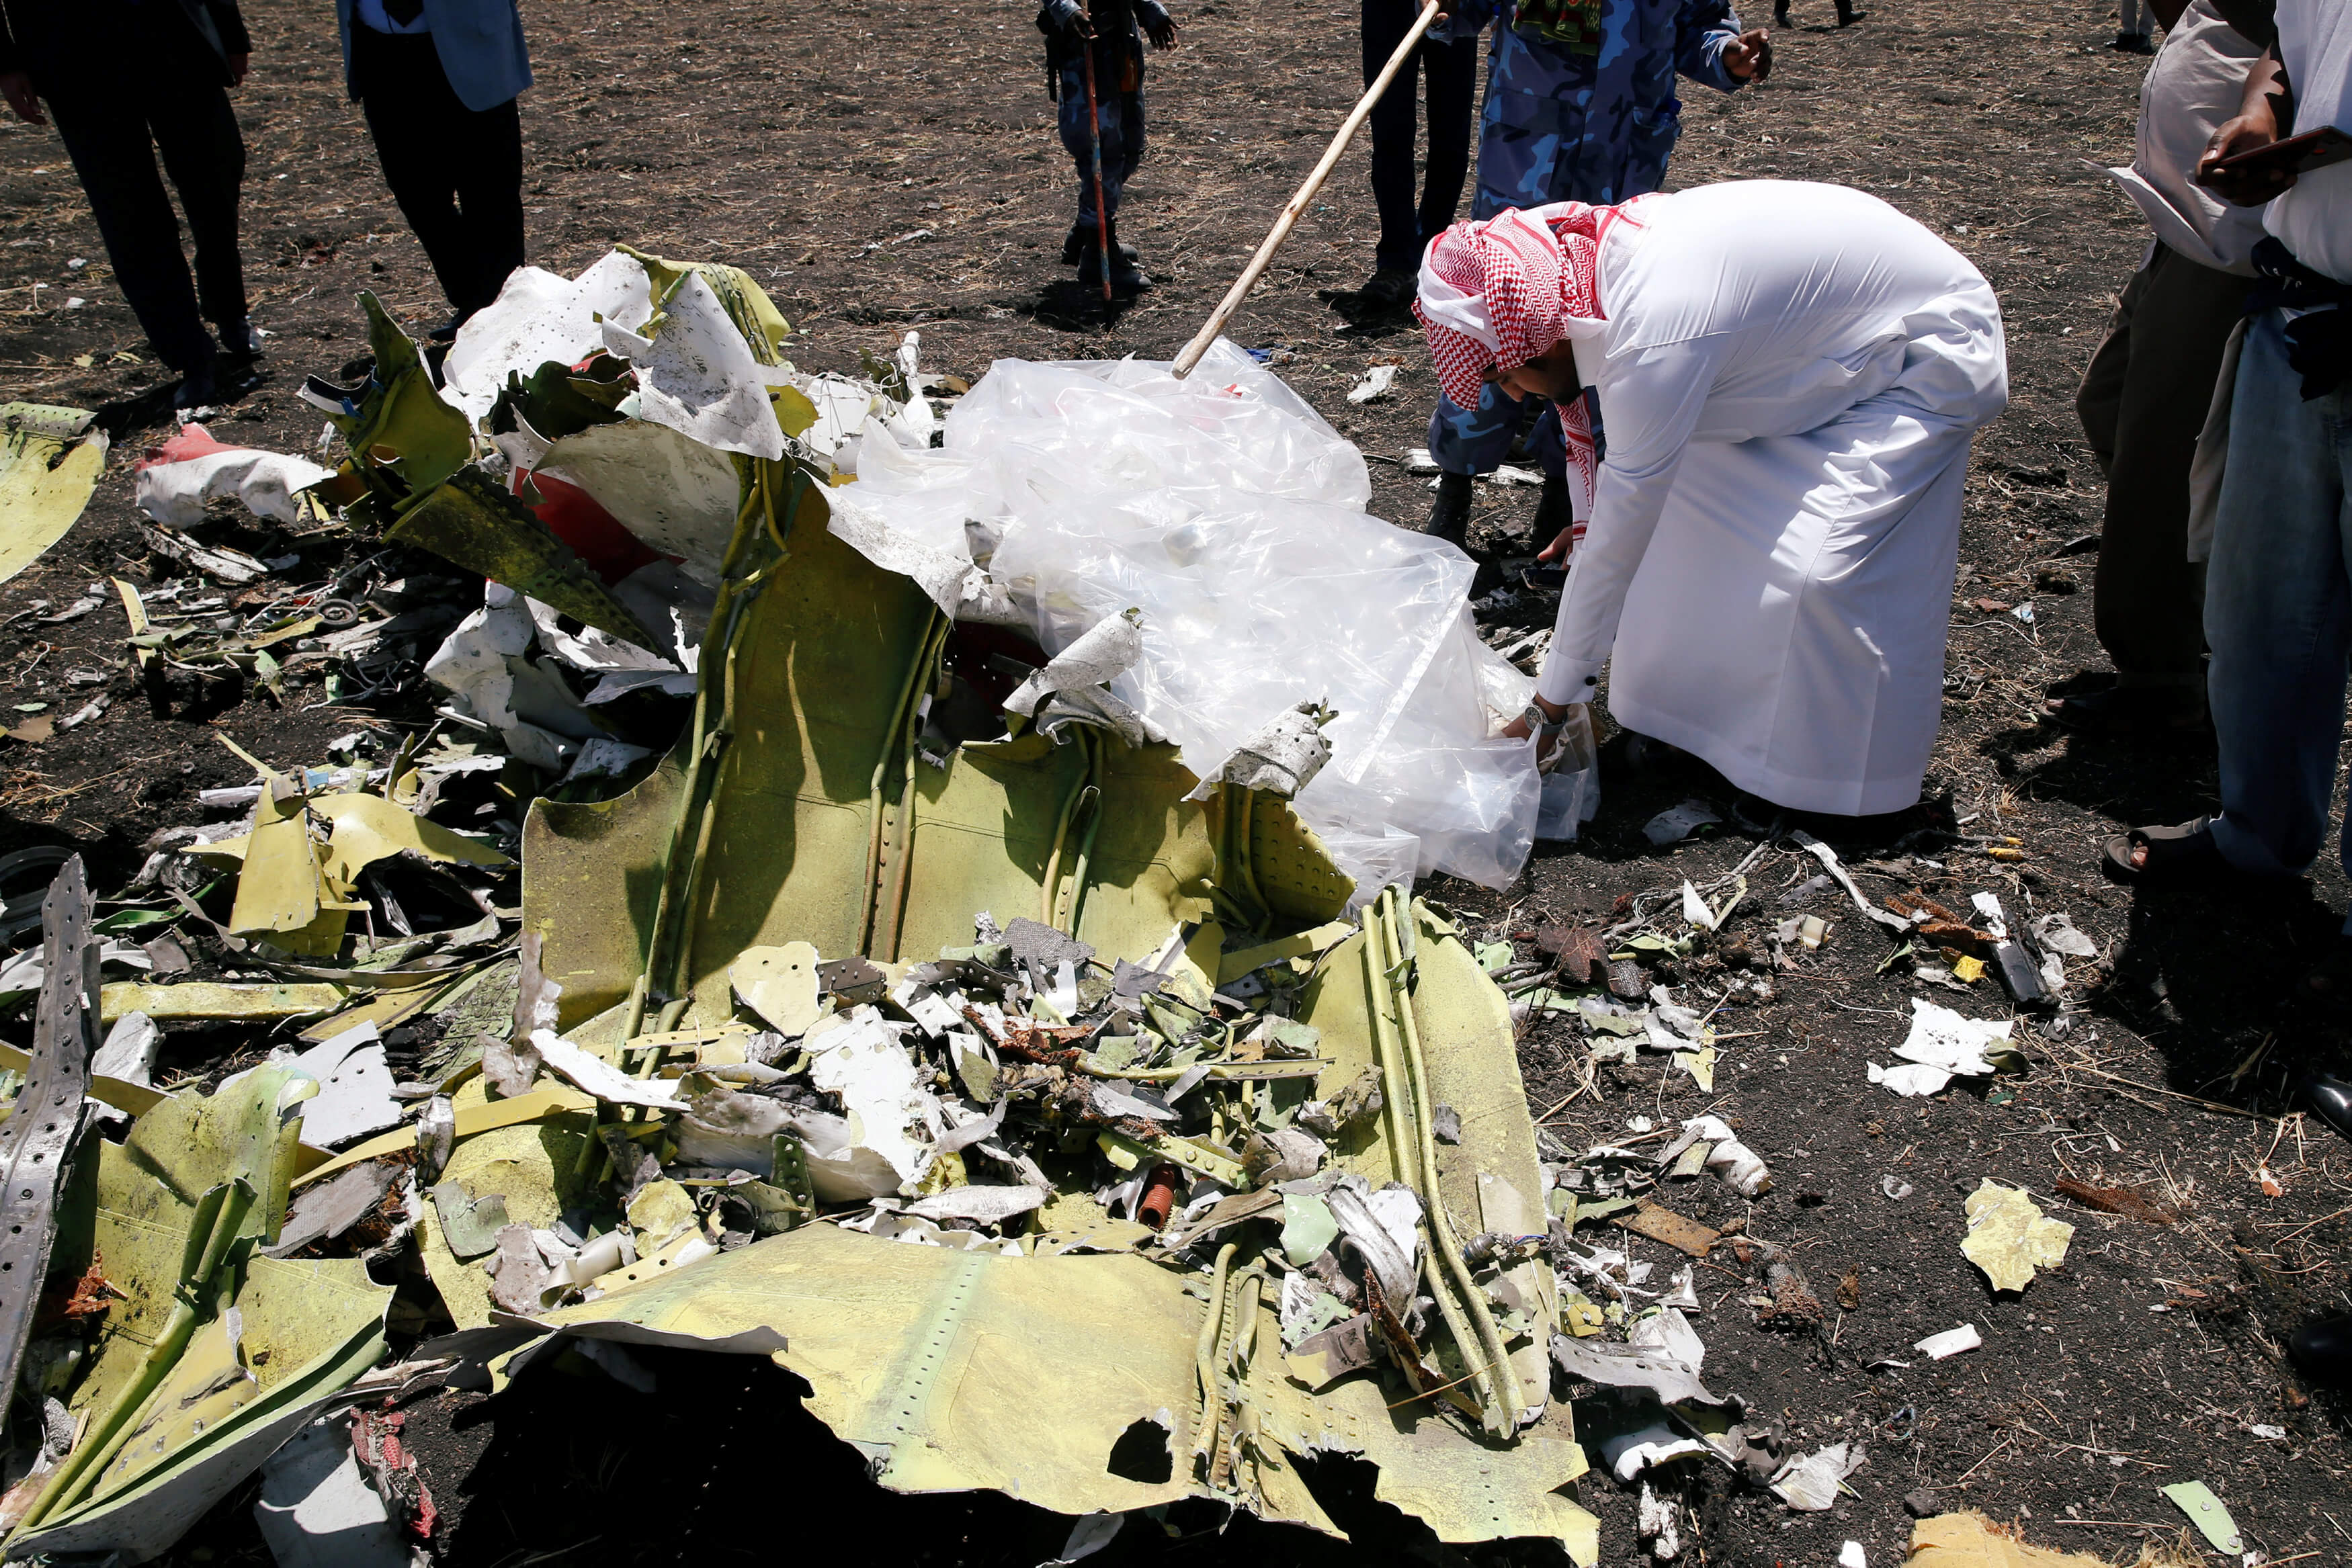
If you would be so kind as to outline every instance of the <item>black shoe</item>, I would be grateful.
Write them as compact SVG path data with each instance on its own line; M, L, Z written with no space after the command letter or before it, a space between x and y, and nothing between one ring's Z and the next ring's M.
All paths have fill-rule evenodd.
M184 412L215 405L220 399L220 390L216 366L208 361L185 373L173 393L173 405L176 412Z
M1470 517L1474 481L1470 476L1446 473L1440 476L1436 499L1422 531L1427 535L1443 539L1466 551L1466 537Z
M1777 0L1774 9L1774 20L1777 26L1785 29L1792 26L1790 10L1790 0Z
M1088 244L1088 234L1075 223L1066 237L1062 254L1062 261L1064 266L1076 266L1080 264ZM1139 254L1135 248L1117 240L1114 233L1114 243L1118 254L1131 264L1137 260Z
M1359 291L1359 301L1364 305L1380 308L1396 308L1412 299L1417 292L1417 275L1412 271L1397 268L1381 267L1378 269Z
M247 318L219 327L218 333L223 355L230 361L249 363L263 357L264 351L261 335Z
M2303 1098L2311 1112L2344 1137L2352 1140L2352 1082L2326 1072L2313 1071L2305 1076L2300 1085Z
M446 344L454 342L456 335L471 313L457 309L445 322L429 329L426 335L426 341Z
M1867 19L1869 13L1856 10L1845 0L1839 0L1837 10L1838 26L1842 28Z
M2119 31L2112 46L2115 50L2144 56L2152 56L2156 51L2154 43L2147 35L2127 31Z
M2292 1362L2311 1382L2328 1386L2352 1386L2352 1313L2313 1320L2289 1336L2286 1347Z
M2210 729L2210 721L2204 693L2199 685L2188 685L2162 686L2109 686L2044 700L2044 711L2052 717L2073 727L2113 733L2136 733L2158 737L2194 736Z
M1153 280L1136 266L1132 250L1118 244L1114 238L1109 280L1114 293L1129 295L1153 287ZM1100 252L1090 243L1083 248L1078 262L1078 282L1088 287L1098 287L1102 277Z
M1538 552L1549 548L1559 536L1573 525L1572 510L1564 477L1547 475L1542 486L1532 526L1532 542Z

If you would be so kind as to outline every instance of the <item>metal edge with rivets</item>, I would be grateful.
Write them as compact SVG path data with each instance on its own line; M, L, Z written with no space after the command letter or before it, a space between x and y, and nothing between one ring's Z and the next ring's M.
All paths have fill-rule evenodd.
M39 1298L57 1228L56 1200L64 1169L83 1124L91 1061L100 1040L100 944L90 938L89 892L81 858L69 858L52 883L43 905L45 973L37 1006L33 1050L13 1113L0 1127L0 1170L6 1174L0 1194L0 1389L13 1387Z

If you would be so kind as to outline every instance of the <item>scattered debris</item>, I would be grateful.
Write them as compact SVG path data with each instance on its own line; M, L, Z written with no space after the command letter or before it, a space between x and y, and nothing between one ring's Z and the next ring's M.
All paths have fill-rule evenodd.
M178 434L149 451L137 467L133 504L153 522L175 529L203 524L208 502L233 497L256 516L290 524L307 520L301 495L331 476L332 471L301 457L226 444L215 440L201 423L182 424Z
M1398 372L1398 367L1391 363L1373 364L1346 396L1350 403L1362 404L1381 399L1387 394Z
M2021 1070L2025 1062L2021 1052L2009 1043L2013 1020L1974 1020L1937 1004L1914 998L1911 1032L1894 1052L1905 1064L1886 1069L1874 1062L1866 1063L1869 1082L1882 1083L1902 1097L1932 1095L1945 1089L1955 1076L1989 1077L1999 1071Z
M1836 1505L1845 1478L1862 1467L1866 1457L1861 1444L1829 1445L1812 1453L1790 1458L1772 1478L1769 1489L1796 1511L1824 1511Z
M2188 1481L2165 1485L2161 1493L2185 1513L2215 1551L2235 1555L2245 1550L2242 1537L2228 1509L2203 1481Z
M1998 1524L1977 1512L1935 1513L1931 1502L1924 1514L1917 1507L1911 1510L1918 1518L1914 1526L1905 1568L2105 1568L2103 1559L2026 1544L2011 1526ZM1906 1507L1920 1493L1906 1496Z
M2070 1176L2060 1178L2053 1184L2053 1190L2060 1196L2095 1210L2154 1224L2171 1224L2180 1218L2179 1211L2168 1206L2154 1201L2132 1187L2098 1187Z
M47 550L79 517L104 467L109 441L94 424L95 415L88 411L17 402L0 403L0 582L6 582Z
M1653 845L1662 847L1675 843L1694 836L1705 828L1721 825L1723 820L1703 800L1690 800L1651 819L1643 827L1643 834Z
M2057 1267L2064 1261L2074 1227L2048 1218L2025 1191L1985 1179L1963 1204L1969 1228L1960 1247L1963 1253L1983 1271L1995 1291L2021 1291L2032 1283L2039 1269Z
M393 1526L383 1498L364 1481L353 1452L349 1419L328 1416L303 1427L262 1466L260 1493L254 1506L255 1517L278 1568L407 1568L409 1551Z
M1927 1336L1915 1343L1913 1348L1933 1360L1941 1360L1964 1352L1980 1348L1983 1343L1980 1333L1972 1323L1965 1323L1956 1328Z

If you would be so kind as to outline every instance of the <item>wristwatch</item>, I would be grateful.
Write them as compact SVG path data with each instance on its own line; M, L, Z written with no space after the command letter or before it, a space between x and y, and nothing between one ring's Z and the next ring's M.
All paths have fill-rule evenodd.
M1565 712L1559 717L1551 716L1539 703L1531 699L1520 716L1521 721L1527 724L1532 734L1547 730L1559 731L1568 720Z

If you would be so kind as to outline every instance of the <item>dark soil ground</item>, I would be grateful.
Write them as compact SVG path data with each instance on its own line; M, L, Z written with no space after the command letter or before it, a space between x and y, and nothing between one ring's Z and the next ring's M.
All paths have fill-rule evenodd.
M1728 1039L1713 1095L1652 1059L1593 1075L1569 1024L1541 1021L1522 1043L1531 1104L1571 1148L1625 1135L1629 1118L1722 1114L1775 1169L1774 1191L1750 1206L1709 1178L1675 1193L1678 1207L1792 1249L1827 1310L1818 1333L1759 1328L1743 1271L1700 1270L1709 1379L1801 1446L1860 1440L1869 1455L1838 1509L1803 1516L1710 1475L1687 1482L1689 1561L1827 1565L1851 1539L1878 1565L1900 1561L1909 1492L2013 1521L2033 1541L2130 1563L2151 1544L2214 1561L2157 1489L2201 1479L2231 1507L2257 1561L2352 1562L2352 1458L2343 1399L2300 1386L2278 1347L2306 1315L2352 1301L2352 1151L2293 1104L2292 1070L2344 1057L2345 1017L2294 997L2346 903L2341 874L2249 896L2131 894L2102 879L2098 847L2125 825L2181 820L2213 804L2210 743L2135 747L2068 735L2042 716L2047 692L2105 666L2089 628L2088 561L2064 547L2099 527L2101 489L2070 396L2146 238L2133 208L2090 166L2128 160L2140 60L2109 51L2114 12L2090 0L1948 0L1780 33L1771 83L1726 98L1695 88L1673 183L1770 175L1844 182L1882 194L1971 255L2000 289L2008 323L2013 403L1977 448L1956 598L1944 732L1923 805L1885 822L1817 824L1876 896L1918 889L1953 907L1994 890L2012 915L2065 910L2101 950L2074 966L2063 1014L2020 1027L2032 1069L1993 1089L1903 1101L1864 1077L1900 1039L1914 994L1986 1018L2010 1011L1990 979L1964 997L1924 988L1840 895L1775 902L1817 866L1783 842L1750 868L1751 896L1725 936L1754 947L1790 913L1825 915L1829 941L1716 1019ZM1122 226L1160 286L1108 319L1056 260L1074 200L1024 5L845 1L824 7L615 4L526 9L540 83L524 99L531 259L572 272L616 242L749 267L803 330L803 362L844 370L919 329L929 366L975 377L995 358L1169 357L1212 308L1359 88L1354 8L1335 0L1180 5L1184 47L1152 62L1150 148ZM660 1357L656 1396L551 1373L491 1403L454 1396L412 1413L452 1563L735 1561L810 1547L946 1562L1034 1563L1056 1554L1058 1526L998 1498L888 1500L794 1406L788 1376L751 1361ZM237 100L250 151L245 254L269 353L260 378L211 423L224 440L309 451L320 423L292 389L364 351L354 292L372 287L417 329L446 313L341 88L331 20L319 7L256 0L254 75ZM0 627L0 701L73 708L101 689L117 699L101 717L36 747L0 740L0 848L68 841L89 852L100 886L120 883L149 832L194 818L194 789L248 779L219 735L280 766L319 762L331 736L415 719L415 706L333 707L298 677L282 706L232 681L134 680L113 603L74 622ZM117 447L89 512L48 559L0 591L0 622L109 575L160 582L132 521L131 464L171 428L167 385L119 295L55 134L0 126L0 392L100 410ZM1410 319L1358 308L1375 228L1358 149L1234 327L1377 461L1380 513L1412 527L1428 497L1393 460L1420 444L1434 382ZM1495 930L1518 934L1728 870L1756 845L1746 832L1654 851L1641 824L1690 795L1729 806L1724 783L1695 764L1632 769L1618 742L1604 750L1604 807L1581 844L1547 847L1507 894L1438 889ZM2077 1230L2068 1260L2019 1296L1995 1297L1960 1253L1962 1197L1987 1176L2024 1186ZM1103 1558L1321 1560L1410 1550L1375 1524L1349 1549L1244 1524L1220 1537L1182 1518L1127 1533ZM301 554L288 580L314 583L368 552L360 541L221 523L215 534L259 556ZM265 1560L240 1495L175 1554L184 1562ZM2053 1190L2067 1178L2135 1186L2180 1217L2162 1225L2084 1210ZM1632 1494L1598 1474L1581 1485L1612 1563L1638 1554ZM1475 544L1524 536L1533 492L1497 489ZM1905 1347L1966 1321L1983 1331L1982 1351L1931 1364ZM1674 977L1709 1006L1735 972L1703 952ZM1384 402L1344 402L1368 363L1404 367Z

